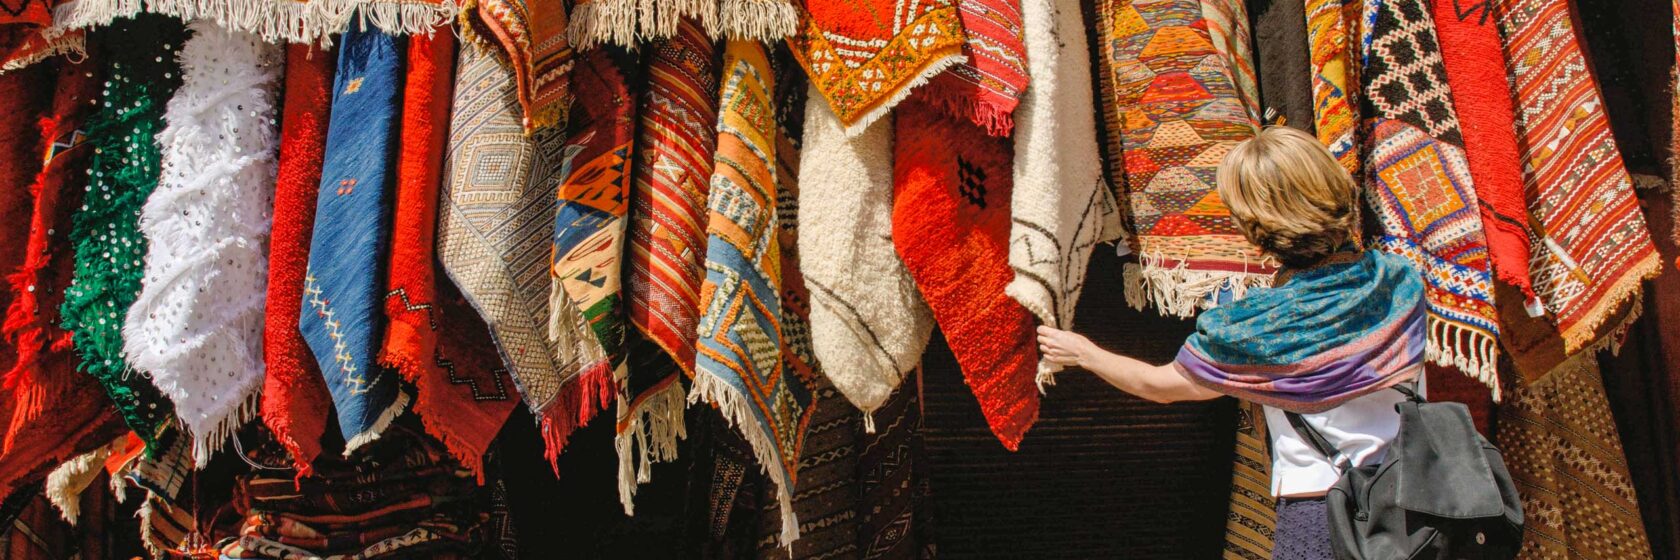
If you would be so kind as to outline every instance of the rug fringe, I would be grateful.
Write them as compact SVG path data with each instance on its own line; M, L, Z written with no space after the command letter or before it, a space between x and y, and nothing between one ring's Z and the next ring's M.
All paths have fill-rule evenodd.
M379 438L385 429L404 412L411 398L407 392L399 387L392 405L382 412L370 428L362 433L349 439L345 445L343 456L349 458L355 451Z
M116 450L120 450L127 438L123 436L105 445L73 458L57 467L48 474L45 482L44 495L59 512L64 521L73 527L77 526L80 509L79 500L82 494L97 477L108 457Z
M0 66L0 74L21 69L59 55L72 55L79 59L86 59L86 46L85 35L78 33L71 34L59 32L48 38L43 33L43 40L47 42L45 47L27 56L11 60Z
M1014 124L1012 113L992 103L986 103L957 91L931 88L924 93L922 98L949 116L973 123L983 129L990 136L1006 138L1012 136Z
M754 419L755 413L749 405L749 400L716 375L701 371L694 378L693 388L688 397L689 405L703 402L715 406L731 426L745 437L761 469L771 480L776 487L781 516L781 530L779 539L782 546L789 547L800 536L796 517L792 507L792 480L778 462L774 451L777 447L770 437Z
M1487 386L1491 391L1493 402L1501 402L1502 394L1497 365L1498 341L1492 334L1457 323L1438 319L1431 313L1427 319L1428 330L1426 339L1425 358L1429 362L1456 369Z
M683 18L693 18L709 38L718 38L718 7L717 0L640 0L638 8L640 12L639 28L642 40L656 40L675 36Z
M616 387L609 361L603 360L584 368L572 382L562 387L554 399L542 413L539 424L545 446L545 456L556 476L559 476L557 461L571 434L588 423L611 402L616 394Z
M192 455L196 469L204 469L213 455L220 451L229 439L235 437L238 430L248 422L258 417L260 398L260 387L262 377L254 378L254 386L240 390L245 395L237 406L224 412L212 423L210 428L204 433L195 432L190 434L192 441Z
M679 450L678 442L687 438L684 414L687 398L680 382L674 381L667 386L652 393L629 412L614 440L619 462L618 490L621 503L627 516L634 515L633 499L640 484L650 481L652 463L675 461Z
M799 17L798 10L791 4L777 0L721 0L717 8L718 15L717 36L729 40L749 40L767 42L779 41L797 34Z
M397 355L387 350L380 358L380 363L395 370L406 380L416 385L414 404L413 408L420 421L425 432L442 442L445 448L461 465L474 473L478 484L483 487L485 480L482 449L479 453L469 453L465 442L449 427L450 423L444 421L440 413L445 411L435 409L431 391L418 390L419 375L424 362L406 354ZM433 360L442 360L441 355L434 346Z
M1642 314L1643 294L1642 283L1660 274L1660 254L1652 253L1646 260L1633 267L1617 286L1613 287L1605 296L1603 308L1607 310L1629 303L1629 312L1608 332L1595 340L1583 342L1575 353L1609 350L1617 356L1625 339L1625 333ZM1583 331L1589 335L1599 333L1604 322L1610 319L1607 312L1595 311L1598 316L1596 321Z
M642 9L637 0L593 0L576 5L570 13L570 22L567 30L568 40L578 52L606 44L634 48L639 35L638 20Z
M857 118L853 124L844 126L843 134L849 139L859 136L876 121L889 114L894 107L906 98L917 88L925 84L934 77L953 66L966 63L969 59L959 51L949 56L932 62L918 75L900 85L886 101ZM824 91L825 101L828 93Z
M364 26L370 23L386 33L406 35L428 34L438 27L449 23L458 14L454 2L431 3L352 0L311 0L306 3L292 0L77 0L54 8L54 26L48 35L61 34L68 30L107 25L119 18L133 17L144 10L179 18L185 21L208 19L231 31L252 33L271 43L329 43L331 35L345 30L353 21Z
M131 18L142 12L142 0L73 0L53 7L53 26L42 33L50 41L72 30L108 25L120 18Z
M1165 315L1191 319L1199 309L1209 309L1215 306L1213 296L1221 292L1229 292L1233 300L1243 298L1251 288L1270 287L1276 274L1268 273L1192 270L1187 262L1180 260L1176 266L1166 268L1164 258L1158 255L1142 255L1139 263L1126 263L1123 272L1124 293L1127 303L1133 308L1141 311L1151 302Z

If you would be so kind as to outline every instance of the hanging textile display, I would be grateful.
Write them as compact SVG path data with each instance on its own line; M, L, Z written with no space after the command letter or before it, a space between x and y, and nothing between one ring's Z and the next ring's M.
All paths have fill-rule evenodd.
M435 269L438 192L448 134L457 45L452 35L441 32L409 38L403 93L401 146L398 150L389 274L383 305L388 324L379 356L380 365L392 368L416 388L413 408L427 434L437 438L454 459L483 479L483 456L518 402L506 370L500 367L487 327L448 281L439 282Z
M792 60L772 60L763 44L755 41L728 41L724 53L715 165L708 192L708 217L704 280L701 286L697 352L690 403L703 402L716 406L731 427L741 433L777 493L782 521L781 541L785 546L798 538L798 525L791 503L806 422L810 411L810 390L783 360L782 258L776 194L782 178L776 175L776 63L791 64Z
M932 516L933 504L930 495L928 458L924 447L921 394L919 380L895 391L880 407L881 424L879 432L862 434L858 448L859 469L856 475L861 496L858 518L859 553L861 558L874 559L903 558L930 558L934 556Z
M1261 116L1269 124L1280 124L1313 133L1314 125L1311 62L1307 28L1306 2L1299 0L1265 0L1250 3L1249 22L1252 30L1255 59L1259 67L1258 74Z
M53 27L46 32L48 37L71 30L105 26L141 13L155 13L170 16L183 21L206 21L226 30L254 34L267 43L329 43L339 34L352 29L363 31L373 30L402 35L427 33L436 26L449 22L458 9L455 0L145 0L64 0L53 5Z
M523 110L523 123L526 131L562 123L572 94L570 74L574 66L574 52L566 37L568 23L565 2L558 0L467 0L462 2L459 28L472 43L495 45L513 69L519 102Z
M61 54L79 57L86 57L85 33L79 31L54 30L54 10L61 2L49 0L29 0L0 10L0 74L17 70Z
M277 139L275 112L278 100L282 50L249 34L231 32L201 20L189 25L190 36L179 53L183 83L169 101L157 141L162 147L159 185L140 210L139 230L146 238L145 266L140 292L129 309L124 327L124 354L133 370L144 373L175 405L176 415L191 439L193 460L201 469L230 436L257 413L257 399L264 372L261 347L266 275L265 253L271 221Z
M895 113L892 237L897 253L918 288L953 353L992 430L1007 449L1015 450L1038 416L1039 398L1036 383L1038 363L1034 316L1003 292L1015 274L1008 266L1012 162L1007 141L979 134L917 99L904 103Z
M808 5L809 13L802 19L798 35L789 39L790 47L806 69L813 87L821 94L812 98L826 100L847 138L863 135L870 125L887 114L914 89L943 72L964 62L965 35L955 0L860 0L853 2L821 2Z
M711 38L771 42L795 35L802 17L798 5L789 0L577 0L570 15L569 39L582 51L606 44L634 49L640 41L661 41L680 35L684 20L696 24Z
M849 138L814 80L807 100L800 165L799 207L823 211L806 213L797 238L800 254L826 256L803 260L799 266L811 295L810 324L814 353L833 385L863 412L866 429L873 432L873 413L899 385L906 373L918 364L934 327L932 316L891 242L893 130L890 120L874 124L855 137Z
M1500 47L1498 24L1492 3L1461 10L1450 2L1434 0L1432 10L1447 80L1451 90L1453 107L1458 119L1493 271L1499 279L1534 296L1529 274L1530 231L1522 180L1522 165L1519 159L1508 69Z
M90 119L88 141L93 148L87 197L71 221L70 238L75 246L75 273L61 309L63 327L74 334L74 346L82 361L78 369L98 378L128 425L151 447L161 443L159 436L172 420L170 403L147 378L132 373L122 354L124 318L140 289L146 240L139 231L139 210L158 183L160 150L153 137L163 128L164 103L181 83L177 52L186 36L181 24L158 15L123 21L98 33L105 59L101 62L105 85L97 111Z
M1221 557L1225 560L1265 560L1273 557L1276 505L1271 493L1271 455L1262 406L1256 403L1238 402L1236 435L1231 484L1231 493L1226 518L1224 543Z
M352 30L342 37L316 210L316 218L309 251L299 327L327 383L347 454L374 440L407 406L410 396L376 360L384 324L382 306L389 240L393 184L406 40L377 31Z
M1517 108L1517 127L1524 165L1524 181L1535 238L1529 270L1535 291L1560 332L1567 352L1571 354L1603 344L1616 344L1617 333L1638 315L1621 310L1639 295L1641 281L1658 273L1658 258L1609 127L1601 99L1571 21L1568 3L1562 0L1520 0L1509 3L1498 15Z
M572 431L589 421L613 395L612 373L606 356L580 311L566 298L551 298L550 259L557 189L570 164L563 131L548 127L531 136L524 135L511 71L484 49L461 48L455 76L453 111L440 200L437 251L445 271L487 324L514 384L540 425L549 462L555 461Z
M1124 186L1140 264L1127 266L1125 278L1128 303L1140 309L1150 301L1167 314L1186 318L1212 305L1212 296L1223 291L1240 298L1251 287L1269 285L1275 266L1244 238L1214 188L1216 168L1231 147L1255 134L1258 124L1253 92L1251 66L1248 79L1241 79L1248 55L1246 41L1236 41L1211 19L1246 28L1240 3L1230 0L1209 1L1179 0L1141 4L1126 0L1105 0L1097 4L1104 56L1098 60L1103 80L1110 80L1116 112L1108 126L1121 132L1121 146L1111 146L1109 157L1124 160Z
M1007 260L1015 272L1005 292L1034 314L1041 324L1063 329L1072 328L1075 307L1084 285L1090 254L1097 243L1117 240L1122 232L1112 190L1104 181L1093 106L1089 52L1080 42L1062 41L1059 37L1079 36L1085 28L1083 12L1045 0L1023 0L1028 60L1035 80L1017 112L1018 129L1014 144L1011 199L1007 200L1011 219ZM1039 361L1036 377L1040 387L1055 380L1051 376L1062 368L1047 361Z
M1421 0L1368 3L1365 17L1363 65L1365 152L1367 203L1375 213L1382 232L1374 246L1412 260L1426 280L1425 299L1429 310L1427 360L1454 368L1485 383L1499 396L1496 353L1498 327L1488 252L1457 121L1430 15Z
M927 101L956 118L972 121L989 135L1009 138L1014 128L1014 113L1028 85L1028 53L1024 42L1021 0L956 0L959 20L965 40L962 50L965 61L933 76L926 87L920 89Z
M1525 539L1517 558L1530 559L1577 558L1652 558L1651 551L1622 446L1603 384L1602 375L1594 355L1586 354L1573 357L1542 378L1512 391L1500 409L1498 442L1523 501Z
M628 317L634 329L627 337L625 352L633 359L618 399L621 424L619 443L622 470L627 456L636 458L635 483L647 482L651 461L668 461L676 457L676 440L686 435L681 426L685 397L680 378L693 372L705 244L704 227L706 198L716 144L717 89L717 57L713 44L694 21L684 21L676 35L656 44L642 63L648 78L637 115L640 123L633 166L629 224ZM630 472L621 470L621 495L628 513L634 489L626 479Z
M38 188L32 185L43 170L45 146L55 141L52 129L43 130L40 121L51 116L50 112L56 101L48 95L59 93L52 88L37 87L43 82L57 78L55 68L36 67L0 76L0 98L9 99L7 110L0 113L0 246L0 273L12 274L30 262L29 243L34 234L32 220ZM38 414L46 408L41 386L35 384L36 377L20 370L24 369L21 344L16 337L8 336L0 340L0 367L7 373L5 386L19 391L13 393L20 414ZM29 291L32 278L22 277L23 284L9 283L0 288L0 309L14 308ZM39 341L34 341L35 353L39 352Z
M1308 37L1311 63L1315 134L1343 167L1356 177L1360 177L1361 165L1359 131L1359 62L1356 57L1363 2L1354 0L1305 0Z
M337 56L333 52L306 45L289 45L286 52L279 148L272 214L263 336L265 375L260 406L264 424L288 453L301 476L312 473L310 464L321 451L321 436L325 433L331 395L305 340L297 327L303 307L304 285L320 184Z

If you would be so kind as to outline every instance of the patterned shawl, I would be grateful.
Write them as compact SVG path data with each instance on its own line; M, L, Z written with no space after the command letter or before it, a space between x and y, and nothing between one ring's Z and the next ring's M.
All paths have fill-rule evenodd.
M714 45L693 21L685 21L676 36L658 43L644 61L648 82L637 115L640 125L632 174L635 186L631 193L630 246L627 313L635 331L627 337L626 354L641 357L631 364L619 401L619 418L641 423L642 430L632 433L637 449L629 449L630 440L619 438L622 469L627 454L641 458L634 480L647 481L649 461L675 458L675 439L686 435L680 427L684 400L679 373L692 375L705 250L705 207L716 142L717 59ZM629 511L628 499L634 490L623 481L630 472L621 470L621 497Z
M562 123L572 96L570 73L574 64L574 52L566 38L567 18L565 3L561 0L463 0L460 29L476 43L488 43L499 47L513 70L526 131Z
M42 83L56 77L52 68L36 67L0 76L0 98L9 100L7 110L0 114L0 273L10 273L21 268L30 260L29 242L33 232L34 189L28 188L43 169L44 145L53 142L53 130L42 130L40 122L55 103L51 95L56 93L52 87L41 87ZM46 407L39 394L44 388L36 383L36 377L22 371L8 375L6 385L18 390L15 394L20 398L16 404L20 414L40 414ZM0 308L13 308L32 288L32 278L24 277L21 281L0 285ZM16 337L8 336L0 340L0 367L9 372L16 369L21 359Z
M556 461L571 432L591 419L610 400L613 389L610 362L582 314L567 297L553 298L550 269L556 195L577 150L564 144L564 130L542 129L530 137L524 134L511 72L487 51L466 46L459 51L444 183L441 189L437 249L445 271L488 326L510 375L541 427L549 460Z
M1363 31L1363 112L1365 137L1365 183L1368 199L1382 230L1375 247L1409 258L1424 275L1429 313L1428 359L1436 363L1455 368L1487 384L1498 395L1496 359L1498 328L1488 253L1469 169L1430 15L1423 0L1369 1L1364 18L1369 24Z
M1402 257L1371 251L1339 253L1313 268L1285 271L1276 287L1255 289L1244 298L1205 312L1198 318L1196 331L1187 339L1172 365L1195 384L1248 401L1304 414L1323 412L1353 399L1411 380L1423 372L1424 336L1424 285L1415 269Z
M0 80L52 94L43 117L23 121L37 126L16 138L34 137L37 151L21 154L11 161L31 161L41 157L39 173L12 184L28 183L27 194L32 195L29 218L17 220L29 224L27 241L14 244L23 260L15 269L4 271L11 298L0 333L16 352L16 360L4 375L4 385L17 403L4 434L5 449L11 449L11 441L23 435L27 423L39 419L50 403L63 402L56 395L95 385L91 379L73 372L71 333L59 327L59 309L74 268L73 248L58 232L66 230L74 212L82 203L91 148L86 141L86 127L101 80L94 62L58 65L48 79L55 81L52 89L39 88L39 77L23 73ZM31 118L37 113L19 111Z
M709 37L738 40L776 41L796 34L801 17L800 9L791 0L576 0L570 16L569 40L581 50L605 44L634 48L638 42L663 40L679 35L684 21L697 22Z
M1346 169L1356 177L1360 177L1359 113L1358 89L1359 84L1356 40L1359 32L1362 3L1356 0L1305 0L1312 68L1312 85L1314 100L1314 128L1319 139Z
M977 400L989 426L1005 447L1013 451L1038 417L1039 399L1036 383L1038 364L1034 315L1004 292L1015 275L1008 263L1012 166L1008 141L983 134L915 99L902 105L895 114L892 238L898 254L928 305Z
M1103 177L1092 96L1090 55L1081 43L1057 39L1082 34L1085 27L1082 10L1060 9L1050 0L1027 0L1023 3L1029 64L1036 81L1023 98L1016 117L1020 125L1014 142L1012 192L1008 205L1011 221L1007 259L1015 274L1005 291L1046 325L1071 329L1075 307L1083 288L1090 255L1096 243L1116 240L1123 232L1112 192ZM1040 385L1054 382L1052 375L1062 368L1042 360L1035 375Z
M145 374L171 400L191 442L194 461L200 469L238 428L256 415L264 368L261 348L267 259L278 135L276 119L282 49L247 33L230 32L202 19L188 26L192 34L180 51L182 86L168 102L164 129L158 135L162 171L157 188L141 209L139 229L146 239L145 269L140 292L129 310L124 328L124 352L132 368Z
M755 41L729 41L725 47L714 172L710 179L705 274L700 296L702 314L690 402L705 402L718 408L727 422L743 435L759 464L769 476L781 506L784 545L798 539L798 524L791 504L811 397L806 381L783 363L781 228L778 223L777 190L787 178L777 176L777 68L794 64L782 56L773 61L762 43Z
M1493 2L1486 2L1462 10L1453 2L1433 0L1433 12L1441 54L1462 134L1492 266L1497 278L1534 296L1528 268L1531 251L1529 244L1531 234L1525 201L1507 64L1501 50Z
M263 341L265 375L260 414L269 430L288 452L302 477L311 473L310 464L321 451L320 440L326 429L330 393L298 326L301 312L309 249L314 223L333 89L333 75L337 57L332 52L305 45L287 46L277 177L274 192Z
M400 388L395 375L379 366L376 359L383 336L383 301L386 259L389 249L390 222L406 39L374 30L353 29L342 37L313 232L309 251L299 327L329 387L347 454L375 439L405 408L410 396Z
M506 369L499 366L486 326L451 284L437 280L435 261L438 193L446 145L457 46L452 35L441 31L428 36L414 36L409 39L395 195L389 275L384 301L385 316L389 321L379 358L381 364L393 368L415 387L414 409L427 433L441 441L453 457L483 480L483 457L505 420L518 404Z
M96 34L106 58L101 61L106 84L96 114L89 119L88 142L92 145L91 178L84 203L72 219L69 238L75 246L75 274L61 307L62 326L73 333L81 370L93 375L104 387L129 427L155 451L172 417L171 405L149 380L129 370L122 354L124 317L140 289L145 240L138 230L140 208L158 183L160 149L154 138L163 127L164 102L180 83L180 68L175 55L186 36L182 25L168 17L148 16L121 22Z
M1024 42L1021 0L957 0L959 19L965 39L962 51L966 61L934 76L927 87L920 89L926 99L958 119L971 120L989 134L1002 137L1010 137L1014 124L1013 114L1028 85L1028 51Z
M848 138L861 135L870 124L884 116L913 89L951 67L964 62L965 35L955 0L851 0L809 3L798 34L788 41L821 96L815 97L826 100Z
M1258 124L1253 91L1244 87L1253 80L1243 78L1247 51L1245 42L1229 40L1231 33L1214 33L1213 19L1245 29L1241 3L1233 0L1177 0L1143 3L1126 0L1099 1L1099 27L1104 47L1098 63L1113 95L1110 128L1120 134L1119 142L1110 142L1110 160L1124 161L1123 183L1141 264L1126 266L1126 298L1136 308L1151 300L1164 313L1186 318L1212 305L1211 295L1227 290L1239 298L1249 288L1268 284L1274 268L1242 235L1215 190L1215 171L1226 153L1237 143L1252 136Z
M810 326L814 352L832 384L863 412L866 430L873 432L873 416L912 368L919 364L934 325L932 315L892 245L892 171L893 143L891 122L876 122L854 138L847 138L842 125L814 82L806 103L798 206L822 211L805 213L798 236L799 253L823 257L801 260L800 267L811 295Z
M48 36L72 30L110 25L115 21L145 12L172 16L184 21L206 20L228 30L255 34L268 43L330 43L334 36L354 28L358 31L367 31L370 25L376 30L399 35L423 34L452 20L457 11L456 0L147 0L64 0L53 5L53 27L46 32Z
M1562 0L1519 0L1504 5L1499 23L1518 112L1518 145L1524 161L1524 180L1535 237L1530 272L1536 293L1561 333L1567 353L1573 353L1616 340L1605 336L1621 329L1638 315L1635 311L1614 322L1624 305L1638 296L1641 282L1659 272L1658 258L1605 116L1603 103L1573 27L1568 3Z

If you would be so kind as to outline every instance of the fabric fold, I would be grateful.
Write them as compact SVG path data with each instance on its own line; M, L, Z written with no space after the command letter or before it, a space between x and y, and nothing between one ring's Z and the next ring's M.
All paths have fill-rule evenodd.
M885 116L913 90L947 70L968 60L963 53L965 37L957 5L954 0L859 0L855 2L824 2L811 4L796 36L789 38L789 44L819 94L812 98L826 100L848 138L873 130L870 125Z
M390 240L393 197L406 40L375 30L353 29L342 38L336 75L302 300L299 328L325 378L348 454L378 438L380 433L403 412L410 398L397 381L396 374L380 366L376 360L385 325L382 309Z
M562 125L572 94L570 74L575 64L575 54L566 37L568 21L565 3L561 0L465 0L461 8L459 29L463 31L470 42L498 47L513 70L520 104L523 110L523 123L527 133L546 126Z
M201 469L243 424L255 417L264 373L261 344L267 270L265 252L269 242L278 130L274 114L278 108L282 49L245 33L229 32L203 20L189 25L191 35L180 51L182 85L169 101L157 141L162 147L159 185L140 210L139 232L146 237L145 267L140 292L129 309L124 327L124 355L133 369L149 375L152 383L175 404L176 415L191 440L194 463Z

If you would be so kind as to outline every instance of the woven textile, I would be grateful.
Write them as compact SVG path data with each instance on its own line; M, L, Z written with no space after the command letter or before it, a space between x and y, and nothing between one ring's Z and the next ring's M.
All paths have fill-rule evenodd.
M1246 28L1246 21L1229 16L1242 10L1234 0L1180 0L1143 3L1126 0L1104 0L1097 5L1103 57L1098 60L1103 80L1109 80L1115 106L1108 126L1120 132L1120 146L1111 146L1110 157L1124 162L1124 188L1141 264L1126 268L1127 301L1139 309L1151 301L1166 314L1187 317L1212 305L1211 295L1226 290L1239 297L1250 287L1266 285L1274 269L1242 235L1214 188L1216 168L1233 145L1254 135L1258 123L1253 94L1243 92L1246 44L1210 32L1210 17Z
M1429 316L1427 357L1430 361L1455 368L1491 386L1498 395L1496 359L1498 328L1488 251L1459 128L1430 14L1423 0L1370 2L1366 5L1362 75L1367 199L1382 229L1375 247L1410 259L1424 275Z
M16 184L28 183L29 202L27 218L19 218L17 223L28 223L27 240L15 241L21 260L14 270L4 270L10 301L0 333L16 351L15 360L4 374L4 389L10 391L14 409L4 433L5 450L34 421L66 392L95 385L92 380L73 371L71 333L60 327L60 306L74 270L73 248L59 232L66 231L85 194L89 158L92 152L85 133L98 91L97 63L87 62L80 64L62 64L43 77L21 73L3 78L9 85L27 87L52 94L38 122L23 121L40 127L23 132L16 138L34 138L35 150L8 161L33 161L41 157L39 173L31 177L18 178ZM38 88L35 79L52 79L52 89ZM37 113L19 110L20 114L33 118Z
M801 208L823 210L804 214L796 243L801 254L823 256L801 260L800 268L811 296L810 327L815 356L832 383L863 412L866 428L873 428L873 414L919 361L933 329L933 318L903 263L894 251L891 232L893 131L890 121L877 123L850 139L813 82L806 105L798 203Z
M1007 203L1011 220L1007 260L1015 275L1004 291L1036 316L1040 323L1058 328L1071 328L1075 307L1084 285L1090 254L1098 242L1113 241L1123 234L1112 192L1103 178L1092 97L1090 55L1081 43L1058 39L1078 35L1085 29L1083 12L1047 0L1024 0L1028 60L1035 79L1017 112L1018 129L1014 145L1011 196ZM1039 361L1036 378L1042 387L1060 367L1047 361Z
M1359 113L1358 40L1362 3L1357 0L1305 0L1314 100L1314 128L1319 139L1348 171L1358 178L1360 171Z
M354 29L343 37L336 76L303 295L299 327L327 384L348 453L372 441L405 409L410 396L400 388L395 374L379 366L376 360L384 328L383 306L395 170L406 40L379 31Z
M495 436L518 403L506 369L500 366L487 327L450 282L439 280L435 269L437 208L451 102L456 45L452 35L443 32L409 39L403 98L401 135L396 182L389 275L383 307L388 322L379 362L395 369L415 387L414 409L427 433L441 441L453 458L483 479L483 458Z
M781 229L778 224L777 191L783 178L777 176L776 65L792 65L792 60L772 60L766 48L756 41L729 41L725 47L714 172L710 179L705 274L700 296L702 314L690 402L704 402L715 406L734 429L742 434L761 468L768 474L781 506L783 544L798 539L798 526L792 507L792 495L811 398L806 382L783 362Z
M1012 168L1008 142L988 137L916 100L902 105L895 115L892 239L897 252L932 313L976 397L989 426L1005 447L1014 450L1038 417L1039 399L1036 383L1038 359L1034 315L1003 292L1015 275L1008 265Z
M559 124L565 116L572 92L568 75L574 66L574 52L566 38L567 16L565 4L560 0L465 0L461 9L462 29L480 42L487 42L499 47L513 70L525 128L528 132L541 127Z
M648 81L636 116L640 123L632 168L629 269L627 275L628 302L627 313L634 332L628 333L626 353L633 358L619 400L619 418L629 420L635 442L619 438L621 465L627 453L637 457L636 482L646 482L650 462L675 459L675 441L685 435L680 425L685 400L680 378L693 372L705 247L706 200L717 136L717 53L696 22L685 20L674 37L657 42L642 63ZM627 511L633 488L620 487ZM630 472L621 470L621 483Z
M812 97L826 100L848 138L863 134L870 124L884 116L913 89L964 60L965 36L955 0L849 0L811 3L798 33L789 43L820 95Z
M795 34L800 20L800 10L790 0L578 0L571 13L569 37L582 50L605 44L634 48L641 41L659 41L679 35L684 19L699 24L709 37L736 40L776 41Z
M1627 559L1652 557L1621 442L1595 358L1591 354L1574 357L1539 380L1514 390L1500 408L1498 442L1523 501L1526 536L1518 559Z
M98 378L131 429L152 447L160 443L159 436L172 418L171 405L148 380L131 372L123 358L122 324L140 288L146 239L138 232L139 209L156 186L160 172L159 147L153 139L163 127L164 102L180 83L180 68L175 56L185 36L182 25L158 15L124 21L96 34L106 57L101 62L105 85L97 112L90 118L88 141L93 149L87 197L72 220L69 236L75 247L75 274L61 307L62 326L74 334L74 346L81 359L80 369Z
M1522 182L1522 165L1519 159L1507 63L1501 51L1494 4L1486 2L1463 7L1446 0L1431 0L1441 55L1452 94L1452 103L1459 122L1492 267L1499 279L1533 295L1528 267L1530 230Z
M438 253L445 270L489 327L504 362L526 404L540 423L549 461L556 460L571 432L592 418L611 398L613 388L608 359L584 318L568 298L551 299L550 258L557 188L571 162L563 131L550 128L525 136L510 71L488 52L468 47L460 49L454 89L454 101L438 228Z
M930 496L929 467L923 441L920 386L919 381L896 390L880 409L881 423L878 432L862 434L858 448L857 482L861 497L858 518L859 557L865 559L925 559L935 557L932 521L933 500Z
M267 259L278 133L274 116L279 100L282 49L250 34L230 32L201 19L188 27L192 34L180 51L182 84L167 105L164 128L158 135L162 172L157 187L140 211L139 231L146 237L145 267L140 292L129 310L124 328L124 353L134 371L143 372L175 404L176 414L191 439L194 462L201 468L241 425L255 417L264 370L261 347Z
M1262 406L1255 403L1239 402L1230 499L1222 558L1226 560L1264 560L1272 557L1276 510L1271 491L1271 457Z
M85 56L85 34L79 31L67 32L51 30L54 21L53 10L59 2L47 0L11 0L0 5L0 73L16 70L60 54Z
M1312 133L1314 128L1311 55L1307 37L1306 2L1299 0L1249 0L1254 57L1260 69L1258 73L1261 115L1274 119L1267 122L1289 126Z
M143 0L64 0L53 5L53 27L44 32L47 37L79 29L105 26L140 13L154 13L171 16L184 21L206 20L224 29L254 34L269 43L322 43L332 41L336 35L354 28L359 31L373 29L392 34L423 34L453 18L457 10L456 0Z
M966 61L934 76L926 87L918 90L937 107L957 118L972 121L989 135L1010 137L1014 126L1013 114L1028 86L1028 54L1023 35L1024 27L1020 0L957 0L959 18L965 40L962 51Z
M54 141L52 129L42 130L41 120L49 119L56 92L53 87L40 87L43 82L56 83L54 68L38 67L0 76L0 98L9 99L9 110L0 115L0 185L5 185L0 190L0 273L13 274L31 260L30 241L33 236L34 199L40 189L32 184L42 171L44 146ZM17 391L19 414L39 414L48 403L41 402L37 377L24 371L6 374L6 385ZM0 287L0 309L30 304L19 302L31 291L33 278L26 276ZM20 342L15 336L6 336L0 343L0 367L7 372L21 369ZM29 317L19 317L18 321L28 322ZM33 346L40 347L38 339Z
M1571 21L1568 3L1561 0L1524 0L1507 3L1498 16L1517 109L1518 143L1524 162L1524 183L1536 238L1529 270L1538 296L1562 335L1567 353L1589 348L1633 319L1636 314L1618 315L1620 305L1639 294L1641 281L1658 273L1658 259L1609 128L1600 96Z
M263 423L288 452L302 476L311 473L310 463L321 451L320 440L326 429L330 394L313 357L297 326L303 307L303 292L322 168L333 88L333 75L337 57L332 52L305 45L289 45L286 52L279 151L273 203L263 341L265 376L260 406Z

